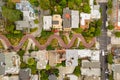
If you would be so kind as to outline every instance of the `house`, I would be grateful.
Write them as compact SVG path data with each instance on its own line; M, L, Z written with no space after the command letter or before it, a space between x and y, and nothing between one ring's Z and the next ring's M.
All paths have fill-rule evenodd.
M49 75L48 80L57 80L57 78L54 74L50 74L52 75Z
M116 20L115 25L115 29L120 30L120 1L117 1L116 6Z
M80 13L80 19L81 17L80 23L81 23L80 27L84 29L87 28L89 28L89 23L92 18L93 20L96 19L100 19L101 15L100 10L99 12L100 6L101 5L94 5L93 1L94 3L94 0L90 0L89 3L91 9L90 13L82 13L84 12Z
M56 29L62 31L62 19L60 15L55 14L54 16L53 14L52 21L53 29Z
M84 76L84 80L101 80L101 78L97 76Z
M0 61L0 75L9 74L18 74L20 69L19 67L20 65L20 57L15 53L17 52L8 52L10 53L6 52L3 54L4 53L0 53L0 58L1 56Z
M114 80L120 80L120 64L113 64L112 67L113 72L113 76Z
M95 50L85 49L81 49L83 50L78 50L78 57L81 58L89 58L89 60L94 61L99 61L100 59L100 51L99 50Z
M93 8L91 10L91 18L94 19L100 19L101 15L100 10L99 12L100 6L101 5L96 5L92 6Z
M50 50L52 51L48 51L48 55L49 65L52 66L56 66L58 62L59 63L62 63L62 61L65 61L65 55L66 55L64 50L58 50L54 51Z
M36 18L34 8L33 10L31 3L30 5L29 1L25 0L20 0L20 3L16 3L16 9L21 10L19 11L23 12L23 19L29 21L37 19Z
M68 7L66 8L64 8L63 11L63 30L66 31L70 31L71 29L71 12Z
M94 5L94 0L90 0L89 3L90 1L89 5L90 4L91 11L90 15L91 13L91 18L94 19L100 19L101 15L99 9L100 9L100 5Z
M2 12L2 7L5 3L4 4L3 0L0 0L0 12Z
M69 79L70 80L78 80L78 77L72 74L68 74L67 76Z
M30 80L31 72L31 70L29 69L20 69L19 76L19 80Z
M2 79L0 79L1 80L19 80L19 79L18 75L14 75L10 76L3 76Z
M120 57L120 47L113 47L112 50L113 55L117 57Z
M79 11L75 10L71 10L71 28L79 28Z
M84 29L89 27L89 23L91 18L91 15L87 13L82 13L84 12L80 13L80 19L81 17L80 23L80 27Z
M94 61L82 60L81 73L82 75L91 76L101 76L101 68L100 70L101 66L100 68L100 62L98 61Z
M43 30L45 30L50 31L52 27L52 16L43 16Z
M2 53L0 53L0 75L4 75L5 73L5 55Z
M34 21L17 21L15 22L16 26L16 30L21 30L28 29L35 28L35 24Z
M66 66L78 66L78 51L76 50L66 50Z
M37 62L37 69L45 69L48 62L48 52L45 50L41 50L39 51L35 51L29 54L31 54L31 57L35 58Z

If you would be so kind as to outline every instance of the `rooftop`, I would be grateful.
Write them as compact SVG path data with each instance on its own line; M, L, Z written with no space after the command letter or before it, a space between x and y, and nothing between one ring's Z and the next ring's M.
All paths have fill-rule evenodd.
M37 69L45 69L48 62L48 55L47 57L48 53L46 50L41 50L39 51L35 51L31 53L31 56L35 58L36 60L37 58Z
M6 63L5 68L5 73L16 74L18 74L19 70L20 61L20 57L15 53L17 52L11 52L7 53L4 53L5 57L5 65Z
M78 64L78 51L76 50L66 50L66 66L77 66Z
M120 64L113 64L112 67L113 73L114 75L113 74L114 80L120 80Z
M70 28L71 26L71 10L70 12L69 8L64 8L63 11L63 28Z
M68 76L70 80L78 80L78 77L74 75L70 74L72 75L67 75L67 78Z
M5 69L4 65L5 61L5 57L3 53L0 53L0 75L3 75L5 73Z
M21 69L19 73L19 80L30 80L30 69Z
M51 30L52 26L52 16L44 16L43 19L43 29L46 30Z
M54 74L50 74L52 75L49 75L48 79L51 80L57 80L57 78Z
M87 60L82 60L81 74L83 75L90 76L100 76L101 75L100 62L93 61L91 62ZM89 73L88 74L88 72L89 72Z
M63 51L49 51L48 53L49 65L52 66L56 66L57 63L60 63L65 60L65 52Z
M75 10L71 10L71 27L74 28L78 28L79 26L79 11Z
M53 28L56 28L62 30L62 20L61 16L56 14L57 15L53 15L52 20Z

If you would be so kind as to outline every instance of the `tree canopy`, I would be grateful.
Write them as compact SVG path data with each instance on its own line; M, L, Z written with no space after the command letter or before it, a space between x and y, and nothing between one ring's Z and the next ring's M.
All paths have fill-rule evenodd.
M21 20L22 19L22 15L23 15L21 11L13 9L11 9L5 6L3 6L2 9L2 14L5 18L11 22L18 21L16 20Z

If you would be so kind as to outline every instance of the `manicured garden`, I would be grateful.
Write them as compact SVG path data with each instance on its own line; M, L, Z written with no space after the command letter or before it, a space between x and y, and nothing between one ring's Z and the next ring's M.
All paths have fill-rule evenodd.
M109 53L107 57L107 60L109 64L113 64L113 54L111 53Z
M89 0L40 0L40 5L43 10L48 10L48 8L51 12L51 14L57 14L55 13L59 14L63 14L62 13L63 8L68 7L71 9L75 10L79 10L81 12L91 13L90 12Z
M81 59L78 59L78 66L76 66L74 71L73 74L79 77L81 74L81 69L80 71L81 65Z

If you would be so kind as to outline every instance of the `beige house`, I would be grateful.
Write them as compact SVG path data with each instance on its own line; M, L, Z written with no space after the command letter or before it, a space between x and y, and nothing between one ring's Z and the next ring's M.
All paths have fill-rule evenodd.
M56 14L57 15L53 15L52 20L53 29L56 29L62 31L62 19L60 15Z

